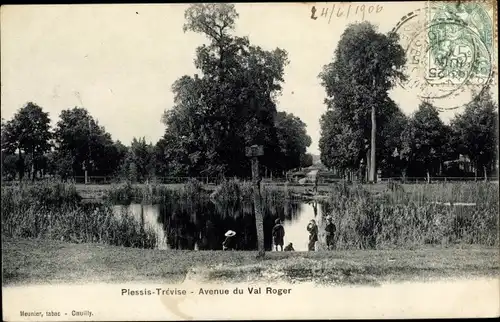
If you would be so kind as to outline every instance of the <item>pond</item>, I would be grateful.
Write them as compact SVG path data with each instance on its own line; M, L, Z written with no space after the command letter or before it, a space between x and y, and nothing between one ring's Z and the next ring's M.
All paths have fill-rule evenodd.
M177 203L167 204L144 204L134 203L127 205L114 205L113 210L117 215L124 211L128 211L143 227L149 227L155 231L158 239L157 244L157 249L206 250L221 250L225 232L232 230L236 232L237 250L257 250L257 241L253 208L251 204L236 206L232 208L227 206L223 207L212 202L206 202L201 204L188 206ZM308 237L306 226L311 219L321 222L322 207L316 202L295 201L287 203L283 206L264 207L264 231L265 247L268 252L272 247L272 239L271 232L275 221L278 217L282 219L285 232L285 246L292 241L295 251L307 251Z

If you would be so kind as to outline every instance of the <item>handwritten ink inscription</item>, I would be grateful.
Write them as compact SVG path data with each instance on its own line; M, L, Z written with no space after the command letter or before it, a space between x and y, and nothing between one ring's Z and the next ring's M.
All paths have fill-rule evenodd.
M366 4L359 5L338 3L336 4L331 4L331 6L328 6L317 8L314 5L311 9L311 14L310 19L316 20L319 18L328 18L328 23L330 23L333 15L337 18L342 18L346 19L353 18L361 18L363 21L367 15L377 14L383 11L383 5L364 5Z

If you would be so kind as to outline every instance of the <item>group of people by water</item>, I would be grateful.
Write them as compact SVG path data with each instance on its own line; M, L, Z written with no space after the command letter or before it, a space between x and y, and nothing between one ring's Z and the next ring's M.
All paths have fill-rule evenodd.
M284 247L285 230L281 219L279 218L275 220L275 224L272 230L273 243L275 251L294 251L293 243L290 242ZM327 216L325 228L326 244L328 250L335 249L335 239L336 227L331 216ZM319 229L316 222L313 218L306 227L309 234L308 251L315 251L317 243L319 239ZM232 230L228 230L225 234L225 239L223 243L223 250L234 250L236 245L236 232Z
M326 221L325 229L326 243L327 249L330 250L335 249L335 239L336 227L331 216L327 216ZM313 218L309 223L306 228L309 233L308 251L312 251L316 250L316 245L319 239L318 236L318 226Z
M336 227L331 216L328 216L326 219L325 232L327 249L330 250L335 249L335 239ZM315 251L317 243L319 239L318 234L319 236L319 228L314 219L311 219L306 228L309 234L308 251ZM277 221L275 227L279 225L282 226L281 223Z

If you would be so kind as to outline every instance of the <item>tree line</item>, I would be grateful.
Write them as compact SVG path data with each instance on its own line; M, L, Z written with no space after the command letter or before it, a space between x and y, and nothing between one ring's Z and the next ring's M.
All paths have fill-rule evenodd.
M304 122L295 115L277 110L276 98L280 95L284 67L288 62L286 51L279 48L269 51L250 43L248 37L238 37L232 34L238 14L231 4L195 4L186 9L184 30L204 34L209 42L197 48L194 63L201 75L184 75L173 83L174 106L162 115L161 120L166 127L165 133L156 144L147 143L144 138L134 138L130 145L126 146L120 141L114 141L109 133L82 107L75 107L62 111L55 128L51 130L49 114L36 104L30 101L8 121L2 120L2 176L22 179L26 175L33 180L46 175L57 175L64 180L76 176L83 176L86 171L93 176L112 176L133 181L145 181L157 176L219 177L224 176L248 177L251 173L249 160L245 155L245 147L256 144L263 145L265 154L260 161L268 175L281 176L288 170L312 165L312 156L305 152L311 141Z
M335 169L347 177L355 177L373 182L376 169L384 177L427 177L443 175L451 176L488 175L496 174L498 150L498 106L493 101L488 87L477 93L461 114L456 115L447 126L440 118L438 109L427 101L423 101L411 116L406 116L395 102L389 97L388 92L399 81L405 81L407 77L403 71L406 60L405 54L395 33L380 34L373 25L367 22L349 25L343 33L334 54L333 62L324 66L319 76L326 91L327 97L325 101L328 110L320 118L321 134L319 145L322 163L331 169ZM452 162L450 166L445 166L446 162L459 159L460 155L468 158L473 170L469 171Z
M228 176L227 172L218 173L203 171L203 167L189 159L180 159L176 153L183 153L187 151L176 151L161 138L156 144L146 142L145 138L134 138L130 144L125 145L118 140L113 140L111 134L93 118L85 108L75 107L62 111L55 127L51 128L49 114L43 108L32 102L28 102L8 121L2 119L1 130L1 148L2 178L7 180L28 178L32 180L49 176L55 176L65 181L72 178L84 175L86 170L89 175L111 177L117 180L128 180L132 182L144 182L160 176L213 176L217 175ZM283 112L277 112L275 119L275 126L278 139L277 144L282 154L277 164L270 164L270 170L283 171L302 166L312 165L312 157L305 152L310 139L305 130L305 124L296 116ZM221 160L214 159L211 166L215 168L224 166ZM244 174L247 164L241 164L242 169L234 168ZM172 141L182 145L182 137L177 141L172 137ZM204 153L201 149L192 153Z

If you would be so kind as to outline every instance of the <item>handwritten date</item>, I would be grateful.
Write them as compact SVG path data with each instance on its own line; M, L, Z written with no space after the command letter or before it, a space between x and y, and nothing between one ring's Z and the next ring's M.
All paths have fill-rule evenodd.
M376 14L380 13L383 9L383 5L370 5L336 4L332 4L331 7L322 7L321 10L317 9L314 5L311 9L311 14L310 18L317 21L318 17L320 18L328 18L328 22L329 24L334 13L337 18L343 17L347 19L354 16L361 17L362 20L364 20L367 14Z

